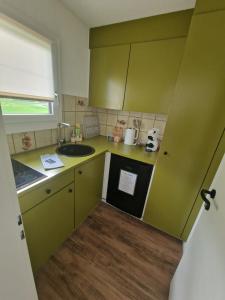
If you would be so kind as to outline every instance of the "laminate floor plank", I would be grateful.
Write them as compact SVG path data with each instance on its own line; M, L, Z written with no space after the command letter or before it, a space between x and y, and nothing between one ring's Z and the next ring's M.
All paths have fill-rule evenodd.
M38 294L40 300L73 300L75 299L84 300L168 300L169 286L172 277L182 255L182 247L181 242L108 205L101 202L89 217L85 221L63 244L55 253L44 267L39 270L35 277Z

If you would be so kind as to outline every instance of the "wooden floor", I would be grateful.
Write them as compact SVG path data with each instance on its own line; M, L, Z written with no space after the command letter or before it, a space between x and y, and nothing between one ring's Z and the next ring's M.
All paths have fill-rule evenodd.
M161 300L168 299L169 284L181 256L181 242L174 239L113 208L106 204L100 204L84 223L78 228L49 261L46 266L39 271L36 277L36 282L38 294L40 300L56 300L61 299L65 300L76 299L105 299L110 300L137 299L143 300L148 299Z

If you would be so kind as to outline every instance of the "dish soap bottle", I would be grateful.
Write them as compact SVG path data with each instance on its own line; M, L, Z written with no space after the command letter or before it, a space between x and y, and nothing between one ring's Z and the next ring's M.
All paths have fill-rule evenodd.
M72 130L71 139L71 143L76 143L76 140L75 129Z

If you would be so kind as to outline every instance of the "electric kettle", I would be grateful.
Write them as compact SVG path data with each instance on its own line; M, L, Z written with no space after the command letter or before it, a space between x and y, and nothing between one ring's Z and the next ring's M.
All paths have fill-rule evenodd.
M137 128L127 128L125 131L125 133L124 144L129 145L136 145L138 139L138 135L139 131Z

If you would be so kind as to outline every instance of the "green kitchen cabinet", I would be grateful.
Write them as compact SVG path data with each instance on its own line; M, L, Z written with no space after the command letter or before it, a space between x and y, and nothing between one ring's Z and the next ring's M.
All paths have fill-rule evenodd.
M101 155L83 164L79 167L75 169L75 228L77 228L86 218L90 212L97 204L101 198L103 178L104 168L104 155Z
M167 114L171 102L180 65L184 50L185 42L186 38L174 38L176 39L171 39L155 41L143 43L132 44L131 49L125 96L124 106L124 110L129 111L133 111L157 113L163 113Z
M193 17L177 82L172 106L171 107L167 125L155 169L148 200L144 215L144 221L180 239L187 238L182 236L185 227L212 159L215 152L224 128L225 123L224 119L225 105L225 74L224 70L225 62L225 11L218 11L204 14L197 14Z
M90 49L109 46L126 44L139 43L159 40L163 40L180 37L186 37L188 34L190 24L193 13L193 9L187 9L185 10L179 11L152 16L108 25L104 26L96 27L90 29L89 41L89 45Z
M224 10L225 8L225 1L223 0L197 0L194 12L196 14L200 13L213 11L218 10Z
M39 267L43 265L60 245L72 232L74 228L74 183L72 183L65 187L60 191L51 196L23 214L23 221L27 243L33 271L36 272Z
M117 46L91 49L90 76L89 97L90 105L95 107L121 110L123 106L125 88L127 72L129 56L130 49L130 45L123 45Z

